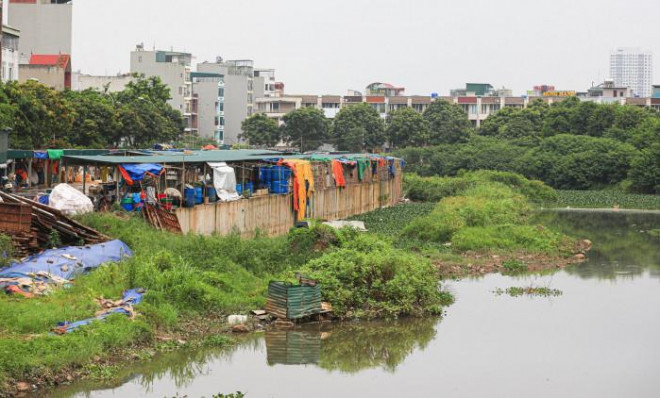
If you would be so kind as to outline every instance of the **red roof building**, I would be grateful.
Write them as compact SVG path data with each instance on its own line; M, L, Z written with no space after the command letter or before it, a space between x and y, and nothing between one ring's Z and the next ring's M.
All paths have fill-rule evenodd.
M32 54L28 64L20 65L20 81L33 80L37 80L56 89L71 89L71 58L69 54Z

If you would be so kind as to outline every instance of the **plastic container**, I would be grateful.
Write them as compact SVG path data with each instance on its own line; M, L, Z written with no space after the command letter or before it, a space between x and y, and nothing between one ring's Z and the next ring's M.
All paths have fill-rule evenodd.
M288 193L288 181L286 180L284 181L272 181L270 184L270 192L276 194L283 194Z
M195 202L196 204L200 204L203 203L203 199L204 197L203 192L203 187L201 186L197 186L194 188L195 196Z
M207 186L206 189L206 196L208 197L208 201L211 202L216 202L217 200L217 194L216 190L214 186Z
M134 207L133 204L133 198L131 197L126 197L122 199L120 204L123 209L130 212L131 210L132 212Z
M267 185L270 181L271 174L271 170L270 168L266 166L262 166L259 170L259 181Z
M195 201L196 203L195 196L195 189L193 188L185 188L184 191L184 200L183 207L187 207L190 208L195 206Z
M242 185L240 184L236 184L236 190L238 194L238 195L242 195Z
M132 196L133 203L137 203L135 204L141 203L142 199L141 200L141 195L138 191L138 193L133 193Z
M274 166L271 170L270 181L281 181L288 180L290 177L291 173L291 169L285 166Z

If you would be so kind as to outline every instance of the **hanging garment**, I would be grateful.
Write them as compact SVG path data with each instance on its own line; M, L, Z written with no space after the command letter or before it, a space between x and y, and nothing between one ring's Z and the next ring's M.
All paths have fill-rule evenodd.
M339 187L345 187L346 185L345 181L343 168L342 163L338 160L334 159L330 162L332 163L332 168L335 179L336 186Z
M314 176L312 170L311 164L308 160L292 159L287 159L280 162L279 163L287 166L293 170L293 200L294 209L297 213L297 217L298 221L302 221L306 217L307 205L308 200L311 196L314 189Z
M207 165L213 169L213 183L219 200L224 201L232 201L240 199L240 197L236 189L236 178L234 168L230 167L224 162L220 162L216 163L208 162Z

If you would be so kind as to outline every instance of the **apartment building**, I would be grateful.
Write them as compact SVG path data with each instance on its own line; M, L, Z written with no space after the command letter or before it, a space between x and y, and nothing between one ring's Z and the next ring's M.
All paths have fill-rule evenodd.
M72 72L72 85L71 89L75 91L83 91L89 89L99 90L98 91L111 93L116 92L123 91L128 83L134 79L130 73L121 73L114 75L107 76L103 75L96 75L84 74L79 71Z
M198 113L199 117L198 130L198 136L206 138L211 138L215 140L217 144L224 144L225 111L224 106L225 87L224 86L224 77L222 74L205 72L191 72L192 87L193 95L198 101Z
M72 48L72 12L73 8L72 1L58 0L9 0L8 11L8 24L21 31L21 39L18 44L18 49L21 63L27 64L31 55L36 54L52 55L57 54L71 54Z
M131 52L130 71L146 77L157 76L169 87L171 99L167 102L175 109L180 111L184 117L185 133L198 134L198 103L197 98L192 91L191 70L192 54L183 52L157 50L149 51L144 49L144 45L140 44Z
M205 62L197 64L197 71L203 73L213 73L223 76L224 93L223 102L223 114L220 120L224 123L222 135L223 135L222 143L232 145L240 142L239 136L242 132L241 125L246 118L253 114L256 109L256 98L277 98L283 91L283 84L275 81L275 69L263 69L254 67L254 62L248 59L238 60L225 60L221 57L217 57L215 62Z
M2 53L1 78L2 82L14 81L19 79L19 51L20 31L17 29L3 23L2 28L2 38L1 42L2 46Z
M651 97L651 91L653 66L652 53L648 51L630 47L632 48L619 48L612 52L610 56L610 76L613 80L613 84L619 87L629 87L633 90L633 95L639 97Z

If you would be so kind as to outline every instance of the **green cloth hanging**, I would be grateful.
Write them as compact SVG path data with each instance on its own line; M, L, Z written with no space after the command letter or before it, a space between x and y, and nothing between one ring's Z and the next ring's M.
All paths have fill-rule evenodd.
M47 149L48 157L49 159L54 160L58 160L62 158L64 154L64 150L50 149L48 151Z

